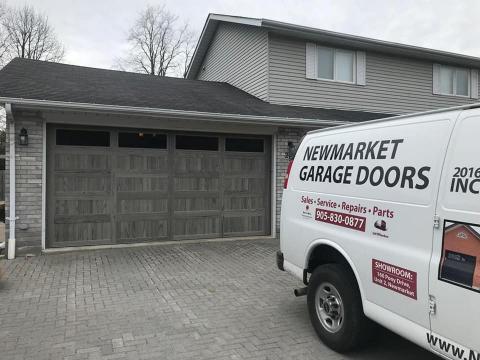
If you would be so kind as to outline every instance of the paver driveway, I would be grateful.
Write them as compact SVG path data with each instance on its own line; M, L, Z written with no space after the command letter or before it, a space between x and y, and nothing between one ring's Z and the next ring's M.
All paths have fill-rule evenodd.
M349 356L335 354L319 342L308 320L305 297L295 299L291 290L300 284L289 275L276 270L274 254L279 245L277 240L244 241L156 246L138 248L99 250L42 256L5 262L9 278L0 285L0 359L236 359L438 359L432 355L384 330L377 342L367 349Z

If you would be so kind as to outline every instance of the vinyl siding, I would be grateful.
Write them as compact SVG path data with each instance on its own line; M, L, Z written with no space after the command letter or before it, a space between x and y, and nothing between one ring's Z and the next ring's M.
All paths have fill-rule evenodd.
M249 26L226 23L221 23L218 28L198 74L197 79L204 80L226 82L243 90L263 100L268 100L268 33L264 30Z
M350 84L343 84L306 78L305 41L269 35L269 99L270 103L316 107L320 107L397 114L414 112L478 102L478 99L436 95L432 95L432 62L396 57L378 53L366 52L366 86Z

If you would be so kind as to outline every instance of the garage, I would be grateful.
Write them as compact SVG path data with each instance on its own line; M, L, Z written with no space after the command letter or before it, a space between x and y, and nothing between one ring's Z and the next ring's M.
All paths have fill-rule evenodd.
M271 228L271 138L266 136L162 131L56 125L47 125L47 172L47 207L46 221L47 247L59 247L195 239L270 235Z

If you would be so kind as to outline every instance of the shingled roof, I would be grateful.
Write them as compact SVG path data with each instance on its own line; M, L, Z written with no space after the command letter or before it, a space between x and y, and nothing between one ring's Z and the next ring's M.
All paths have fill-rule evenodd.
M201 112L306 119L358 122L389 116L385 114L292 106L270 104L226 83L153 76L128 72L85 67L33 60L16 58L6 65L0 72L0 98L23 99L124 106L145 108L179 110Z

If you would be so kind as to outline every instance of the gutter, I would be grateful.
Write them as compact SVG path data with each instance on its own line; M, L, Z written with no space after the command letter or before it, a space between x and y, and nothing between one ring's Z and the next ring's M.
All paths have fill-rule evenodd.
M31 99L0 97L0 103L8 105L13 104L25 109L63 110L68 111L74 110L88 112L106 112L110 114L127 115L137 114L137 115L157 117L162 116L170 118L192 119L249 124L279 125L300 126L309 126L313 127L324 126L333 126L350 124L351 122L347 121L294 118L237 114L232 114L192 111L154 108L112 105L68 102Z
M15 155L15 125L11 103L6 103L5 107L7 122L9 121L9 135L8 139L9 145L9 217L5 218L9 221L9 235L8 242L7 259L14 259L15 257L16 244L15 231L17 217L16 216L16 195L15 170L16 166Z

